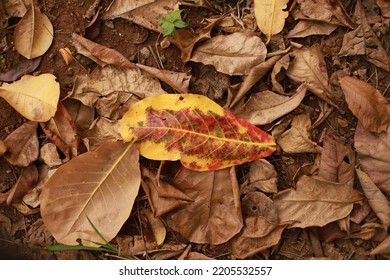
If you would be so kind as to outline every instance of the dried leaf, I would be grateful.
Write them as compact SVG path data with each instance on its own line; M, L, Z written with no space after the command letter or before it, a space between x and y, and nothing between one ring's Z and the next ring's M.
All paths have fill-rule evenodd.
M66 109L62 104L63 103L59 101L56 113L53 118L48 121L44 123L40 123L40 125L46 135L64 154L68 160L71 156L76 156L79 154L80 142L80 138L77 132L76 126L70 116Z
M329 81L325 61L319 45L314 45L309 48L297 49L293 52L295 59L290 65L286 73L288 77L297 83L302 84L300 83L306 82L308 89L320 98L332 105L337 107L331 99L331 90L329 85Z
M23 170L15 185L12 187L8 195L7 201L7 205L9 206L14 202L20 201L26 193L27 194L34 187L38 180L38 170L35 166L34 164L30 164L28 167Z
M104 243L92 227L88 220L89 219L106 240L109 241L114 238L124 223L128 218L132 209L135 198L138 193L140 182L140 176L137 147L132 144L124 144L120 142L107 142L95 151L85 153L73 159L59 168L47 182L43 188L41 196L41 214L46 226L59 243L70 245L75 245L79 243L89 246L96 246L95 242Z
M4 154L4 158L13 165L25 167L29 166L33 162L38 159L39 151L39 144L37 132L37 123L31 121L25 123L8 135L4 142L7 148L7 152Z
M137 67L146 72L152 75L162 81L166 83L174 89L180 93L187 93L188 91L189 84L191 77L192 76L186 73L175 72L167 70L163 70L148 66L140 64L136 64Z
M113 66L108 66L96 69L89 75L83 75L77 77L70 97L79 100L85 105L96 108L98 115L112 119L120 119L126 111L134 104L145 97L157 95L165 93L157 79L142 75L141 71L137 68L125 69L119 69Z
M164 17L168 13L179 9L179 2L176 0L140 0L136 1L120 0L114 0L104 14L103 19L112 19L120 17L157 32L161 31L160 27L158 23L160 19Z
M368 175L368 174L357 167L356 172L365 195L368 200L368 202L375 213L381 221L386 231L390 225L390 203L386 197L375 184Z
M146 98L132 106L120 121L120 132L122 137L126 142L135 139L140 143L140 154L147 158L157 160L180 160L185 167L195 170L216 170L269 156L275 149L275 144L273 138L258 128L245 121L238 118L211 100L201 95L183 94L165 94L157 96Z
M327 23L344 26L352 28L356 28L356 25L349 16L345 10L340 0L328 1L330 0L298 0L299 6L298 12L294 14L294 19L310 19Z
M27 11L28 7L30 4L31 3L30 0L16 0L8 1L10 0L6 1L3 1L3 4L6 12L9 17L23 17Z
M267 161L263 159L252 162L250 166L249 176L247 184L241 187L240 192L244 194L258 190L268 193L277 193L277 174L273 165Z
M174 229L179 232L187 239L192 242L199 243L206 243L215 245L224 243L230 239L240 231L242 227L242 219L238 186L236 175L234 168L230 168L216 171L199 172L189 170L183 167L174 178L174 185L194 201L182 209L175 212L171 215Z
M346 76L340 80L340 84L345 96L348 107L357 118L366 130L374 132L381 132L386 130L390 123L390 104L386 99L379 91L369 84L354 78Z
M56 77L50 74L42 74L38 76L25 75L19 80L11 84L4 83L0 87L0 97L4 98L11 106L27 119L34 121L40 121L45 122L55 115L60 94L60 88L59 83L55 81Z
M5 145L4 141L0 140L0 157L4 155L4 154L7 150L7 146Z
M113 121L103 117L97 117L91 125L90 129L83 135L83 141L88 150L90 151L94 150L107 141L123 140L118 131L119 127L118 121Z
M142 213L146 216L148 223L148 225L153 233L154 241L156 244L156 246L159 246L163 244L166 236L166 229L164 224L161 218L157 217L157 219L149 209L142 209Z
M386 239L379 244L375 249L370 252L371 255L376 255L380 254L385 255L390 255L390 234Z
M23 57L20 57L20 59L18 63L8 71L4 73L0 73L0 81L8 82L12 82L18 79L24 75L32 72L39 66L42 59L42 57L38 57L33 59L27 59Z
M81 134L83 133L90 128L95 118L95 108L84 105L83 103L75 99L69 98L62 101L63 106L65 107L71 117L71 118L76 126L78 132Z
M382 191L388 195L390 195L390 125L386 131L379 134L370 132L364 129L360 123L356 127L354 143L362 170L368 174L372 180Z
M58 152L57 149L56 145L52 143L47 143L41 147L40 152L40 160L42 160L47 166L51 167L58 166L62 164L62 161Z
M288 0L254 0L254 10L257 24L259 28L267 37L267 45L270 40L272 36L281 32L283 28L285 23L285 19L287 18L289 13L283 10L287 8Z
M280 58L280 56L274 56L250 69L248 74L245 78L243 82L241 84L239 90L231 103L230 108L234 107L258 81L275 65Z
M66 48L62 48L59 50L62 57L67 65L68 65L73 61L73 57L69 48L65 47Z
M320 153L322 149L314 142L309 138L309 131L311 127L311 123L310 116L306 114L302 114L294 117L291 124L291 128L282 133L278 139L277 137L277 142L285 153L305 153L307 152Z
M321 155L319 170L319 176L328 181L340 183L343 183L349 186L353 186L354 182L354 169L355 163L354 154L351 149L337 142L330 137L326 135L322 138L323 140L323 149Z
M89 40L75 33L72 34L73 43L78 53L79 53L89 58L95 62L102 67L109 65L114 65L121 68L132 68L136 66L125 57L117 51Z
M378 5L381 10L382 16L385 17L390 18L390 3L385 0L376 0L377 5Z
M281 94L285 94L284 87L279 83L285 80L285 73L288 68L293 57L291 53L288 53L278 60L275 64L272 70L271 75L271 79L273 88L272 89L276 92Z
M248 100L236 113L237 116L255 125L263 125L271 123L277 119L289 113L298 107L301 102L305 96L307 87L303 83L296 91L296 93L290 97L277 94L270 91L265 91L257 93L252 94Z
M221 35L215 36L196 48L191 58L191 61L200 62L204 64L211 64L220 72L230 75L249 75L250 69L265 61L267 50L260 38L256 36L250 36L237 32L229 35Z
M293 222L289 227L296 227L303 228L315 226L324 226L333 221L339 220L349 215L353 207L353 203L362 200L362 196L350 186L340 183L336 183L325 181L318 177L303 175L298 181L296 185L296 190L290 189L278 193L272 198L278 209L279 223Z
M44 54L48 50L52 43L54 31L51 22L45 14L42 14L38 7L33 4L33 1L32 4L25 14L15 27L14 36L14 42L16 49L20 54L29 59L35 58Z
M330 35L333 31L337 29L338 26L330 23L324 22L320 22L312 20L300 20L289 33L288 32L287 38L302 38L307 37L313 35Z

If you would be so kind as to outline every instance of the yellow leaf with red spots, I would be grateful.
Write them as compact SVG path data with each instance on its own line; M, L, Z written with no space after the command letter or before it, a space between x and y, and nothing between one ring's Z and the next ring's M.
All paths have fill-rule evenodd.
M163 94L158 96L148 97L132 106L120 121L120 133L125 141L138 140L140 155L153 160L179 160L187 168L200 171L221 169L266 157L272 154L277 149L273 137L248 122L237 117L205 96L192 94Z

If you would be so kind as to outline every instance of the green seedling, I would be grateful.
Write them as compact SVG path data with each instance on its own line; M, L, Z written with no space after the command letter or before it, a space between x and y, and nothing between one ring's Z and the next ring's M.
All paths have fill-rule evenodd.
M165 37L169 35L174 35L176 31L176 28L183 28L187 26L188 24L180 19L180 15L183 10L177 10L167 14L166 16L161 19L160 19L159 23L163 32L163 36Z
M6 59L4 55L2 54L0 54L0 61L1 63L5 63L6 61Z

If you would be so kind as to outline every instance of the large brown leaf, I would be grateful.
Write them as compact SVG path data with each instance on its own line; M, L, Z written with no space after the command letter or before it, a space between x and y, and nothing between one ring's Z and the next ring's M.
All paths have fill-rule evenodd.
M390 104L386 99L376 88L365 82L351 77L346 76L340 80L340 84L345 96L346 101L350 110L355 115L366 130L374 132L381 132L386 130L390 123Z
M213 65L218 71L230 75L245 75L249 74L251 68L265 61L267 50L264 44L259 37L246 35L242 33L237 32L229 35L221 35L215 36L208 40L200 46L196 48L191 58L192 61Z
M140 173L138 159L138 151L136 146L132 144L124 144L120 142L107 142L94 151L85 153L73 159L60 167L46 183L43 188L41 198L41 214L46 226L59 243L74 245L80 244L91 246L96 246L93 242L105 243L92 228L88 218L108 242L114 238L124 223L128 218L132 209L135 198L137 196L140 184Z
M175 212L171 215L173 228L179 232L188 240L196 243L221 244L229 240L240 231L243 225L240 203L238 184L234 167L215 171L199 172L189 170L183 167L175 177L173 182L178 189L194 201L188 204L182 209Z
M362 170L368 174L373 181L381 190L383 192L390 196L390 125L386 131L379 134L370 132L364 129L359 122L355 132L354 144Z
M366 196L371 207L381 221L386 231L390 225L390 203L386 197L375 184L371 179L365 172L358 168L357 167L356 172L365 195Z
M15 28L14 35L14 41L16 49L20 54L29 59L35 58L44 54L48 50L52 43L54 33L53 26L48 18L45 14L42 14L38 7L34 5L33 1L31 6L26 13L18 23Z
M38 159L39 151L39 144L37 132L37 122L30 121L25 123L21 126L8 135L4 142L7 148L7 152L4 154L4 158L13 165L26 167L36 160Z
M289 189L278 193L272 198L278 209L279 219L279 223L293 223L288 227L295 227L304 228L314 226L324 226L329 223L343 218L350 214L353 207L353 203L362 200L362 196L350 186L344 184L325 181L318 177L309 176L303 175L296 184L296 189Z

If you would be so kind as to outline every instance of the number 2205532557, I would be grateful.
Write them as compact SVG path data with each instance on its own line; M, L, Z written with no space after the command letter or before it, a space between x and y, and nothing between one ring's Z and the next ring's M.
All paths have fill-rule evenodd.
M241 266L233 267L235 266L230 267L228 266L224 267L220 266L222 267L213 267L212 270L213 270L212 275L235 275L239 276L250 275L270 275L272 268L273 267L249 267Z

